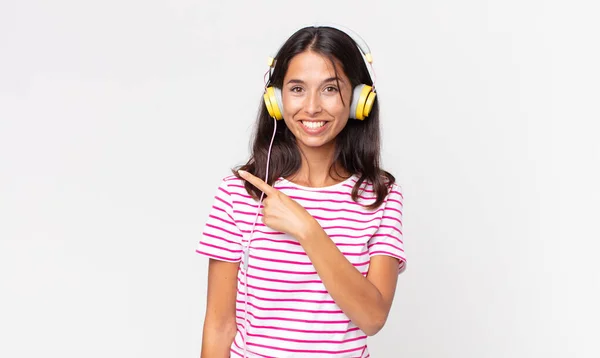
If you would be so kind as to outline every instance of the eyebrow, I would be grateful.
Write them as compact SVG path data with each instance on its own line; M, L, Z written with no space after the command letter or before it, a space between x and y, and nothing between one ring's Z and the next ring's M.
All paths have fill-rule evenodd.
M345 83L341 78L337 77L330 77L321 82L321 85L326 83L336 81L336 80L341 83ZM305 84L305 82L299 79L290 79L286 84L286 85L291 84Z

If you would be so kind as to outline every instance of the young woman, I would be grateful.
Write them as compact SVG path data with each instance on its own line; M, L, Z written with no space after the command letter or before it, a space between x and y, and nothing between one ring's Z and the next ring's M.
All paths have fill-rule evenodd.
M277 53L259 114L252 153L249 161L222 180L196 252L209 257L207 306L203 332L202 357L368 357L367 336L376 334L386 322L396 288L397 276L405 267L402 233L402 193L393 175L380 168L380 137L378 105L365 59L371 61L367 45L351 31L328 26L303 28L292 35Z

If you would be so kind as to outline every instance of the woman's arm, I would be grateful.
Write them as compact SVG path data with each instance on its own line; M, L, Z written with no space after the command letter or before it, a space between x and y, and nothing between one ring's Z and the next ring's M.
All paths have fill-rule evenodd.
M310 259L325 287L340 309L366 334L371 336L377 333L384 325L391 307L397 282L399 259L389 256L380 255L371 257L368 276L364 277L345 257L316 221L316 225L311 225L304 234L296 236Z
M208 358L213 358L230 357L230 348L237 331L236 318L237 274L240 262L236 263L209 259L207 301L202 340L201 357Z

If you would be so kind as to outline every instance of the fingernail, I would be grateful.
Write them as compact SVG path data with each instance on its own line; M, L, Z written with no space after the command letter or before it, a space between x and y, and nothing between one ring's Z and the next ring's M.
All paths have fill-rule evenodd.
M243 177L247 174L247 172L243 170L238 170L238 174Z

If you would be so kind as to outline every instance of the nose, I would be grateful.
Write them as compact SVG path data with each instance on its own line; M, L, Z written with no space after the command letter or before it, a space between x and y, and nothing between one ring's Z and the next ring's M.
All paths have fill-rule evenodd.
M312 115L314 115L318 113L322 110L321 105L321 99L319 91L310 91L308 95L306 96L304 106L304 110L307 114Z

